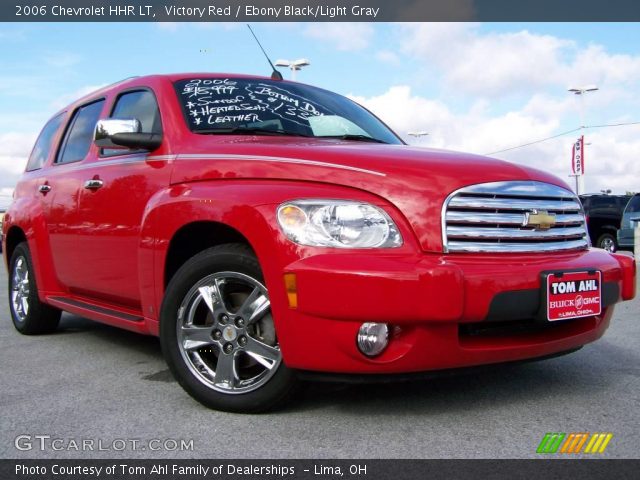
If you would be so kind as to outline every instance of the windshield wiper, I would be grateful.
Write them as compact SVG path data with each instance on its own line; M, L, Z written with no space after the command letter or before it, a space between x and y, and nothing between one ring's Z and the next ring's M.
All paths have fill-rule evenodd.
M322 136L319 138L332 138L346 140L355 141L372 142L385 144L389 143L382 140L372 137L366 135L348 134L338 135Z
M246 134L269 135L281 135L290 136L309 137L309 135L280 129L273 129L257 127L249 127L237 126L239 127L223 128L213 128L209 129L195 130L194 133L201 134Z

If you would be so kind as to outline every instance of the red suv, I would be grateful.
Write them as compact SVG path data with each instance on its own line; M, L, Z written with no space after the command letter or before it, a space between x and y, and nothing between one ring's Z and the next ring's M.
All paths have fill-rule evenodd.
M217 409L246 412L269 409L287 398L300 377L327 374L365 375L422 372L549 356L572 351L602 336L609 323L615 303L635 296L635 265L633 259L590 248L581 203L563 181L543 172L484 157L408 146L388 127L360 105L326 90L291 82L258 77L200 73L133 78L91 94L58 113L43 127L3 224L11 313L15 327L26 335L53 331L64 311L144 334L159 335L166 361L183 388L202 403Z

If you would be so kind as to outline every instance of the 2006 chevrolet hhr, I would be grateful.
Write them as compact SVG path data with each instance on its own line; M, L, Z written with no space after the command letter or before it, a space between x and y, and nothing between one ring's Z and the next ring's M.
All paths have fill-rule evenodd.
M84 97L50 119L37 140L4 221L4 244L9 277L10 310L15 328L27 335L53 331L64 311L140 333L160 336L163 353L173 374L188 393L207 406L223 410L248 412L269 409L287 399L301 373L365 375L421 372L543 357L572 351L599 338L608 327L615 303L635 296L635 264L632 258L590 248L581 203L562 180L543 172L486 157L409 147L380 120L351 100L322 89L291 82L251 76L210 74L178 74L132 78Z

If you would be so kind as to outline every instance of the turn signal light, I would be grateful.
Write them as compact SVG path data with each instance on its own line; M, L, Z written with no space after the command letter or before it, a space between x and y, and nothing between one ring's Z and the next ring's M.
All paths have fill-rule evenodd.
M285 285L289 306L289 307L293 309L297 308L298 303L297 294L297 288L296 273L284 273L284 279Z

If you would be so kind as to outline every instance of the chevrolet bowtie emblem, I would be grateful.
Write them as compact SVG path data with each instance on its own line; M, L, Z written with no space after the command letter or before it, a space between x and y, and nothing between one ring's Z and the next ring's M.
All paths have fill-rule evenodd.
M523 226L528 227L533 227L537 230L547 230L554 226L556 222L556 218L555 214L550 214L545 211L541 211L533 210L533 211L525 213L525 217L524 219Z

